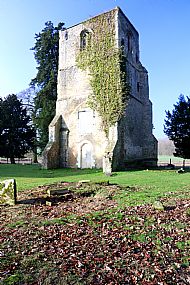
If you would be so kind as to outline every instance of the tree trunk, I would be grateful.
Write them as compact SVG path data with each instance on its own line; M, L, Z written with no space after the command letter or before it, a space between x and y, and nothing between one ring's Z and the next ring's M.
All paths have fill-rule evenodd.
M33 163L38 163L37 152L35 149L33 152Z
M35 129L35 141L33 149L33 163L38 163L37 150L37 132Z
M11 164L15 164L15 158L14 157L10 157Z

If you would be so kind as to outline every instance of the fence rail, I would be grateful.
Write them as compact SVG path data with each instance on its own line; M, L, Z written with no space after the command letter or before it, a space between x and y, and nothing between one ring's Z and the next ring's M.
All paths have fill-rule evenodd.
M18 164L32 164L32 158L15 158L15 163ZM10 164L11 162L9 158L1 158L0 156L0 164Z
M188 161L184 160L186 161L175 161L171 162L167 161L169 162L158 160L158 166L165 166L165 167L173 165L176 167L190 167L190 163L189 159Z
M158 159L158 166L161 166L166 167L170 165L173 165L177 167L190 167L190 160L179 160L181 161L172 160L172 159L167 161L165 160L160 159L159 161ZM33 162L32 158L15 158L15 163L18 164L32 164ZM10 164L11 162L9 158L4 158L0 157L0 164Z

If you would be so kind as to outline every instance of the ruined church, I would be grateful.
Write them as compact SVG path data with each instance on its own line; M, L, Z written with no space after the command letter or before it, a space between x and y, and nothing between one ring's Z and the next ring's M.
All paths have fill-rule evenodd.
M152 119L152 104L149 97L148 73L144 66L140 63L139 44L139 36L137 31L118 6L115 9L94 17L60 32L59 47L58 92L56 106L56 114L49 126L49 141L43 153L43 157L42 164L44 168L61 168L65 167L78 168L103 168L104 172L110 172L117 169L122 169L134 164L138 165L155 166L157 162L157 141L152 132L153 128ZM125 70L127 75L126 79L130 87L129 96L123 114L114 125L109 127L109 131L107 137L103 130L102 125L102 119L98 112L89 107L88 99L92 94L91 75L88 69L84 70L79 67L77 63L78 54L88 46L87 36L90 34L93 38L96 34L96 25L94 25L102 16L106 19L109 28L109 21L112 21L114 44L117 49L122 49L125 57ZM107 54L107 61L111 60Z

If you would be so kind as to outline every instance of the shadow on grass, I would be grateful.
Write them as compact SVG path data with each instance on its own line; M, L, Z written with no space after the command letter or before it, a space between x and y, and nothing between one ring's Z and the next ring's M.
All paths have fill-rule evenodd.
M46 203L46 199L44 198L33 198L31 199L26 199L17 201L16 205L17 204L21 204L28 205L26 204L31 205L41 205Z
M33 205L43 205L52 206L56 205L61 202L73 201L74 198L72 194L71 195L56 197L40 197L32 198L28 199L18 200L16 204Z

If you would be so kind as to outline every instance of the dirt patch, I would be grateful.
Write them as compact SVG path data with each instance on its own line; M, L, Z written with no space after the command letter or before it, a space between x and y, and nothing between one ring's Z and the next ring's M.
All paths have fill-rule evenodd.
M117 206L116 201L112 200L112 198L115 192L120 190L120 187L116 185L95 184L85 183L74 183L60 182L54 184L37 187L30 190L23 191L19 193L17 203L16 205L11 207L10 206L0 207L1 215L1 226L6 225L8 220L10 224L11 223L15 223L23 217L29 221L35 220L39 220L45 216L49 219L52 218L61 218L66 216L70 214L75 214L79 216L96 211L100 211L104 210L108 208L113 208ZM65 195L57 195L51 197L47 194L48 190L59 190L61 189L65 189L70 191Z

